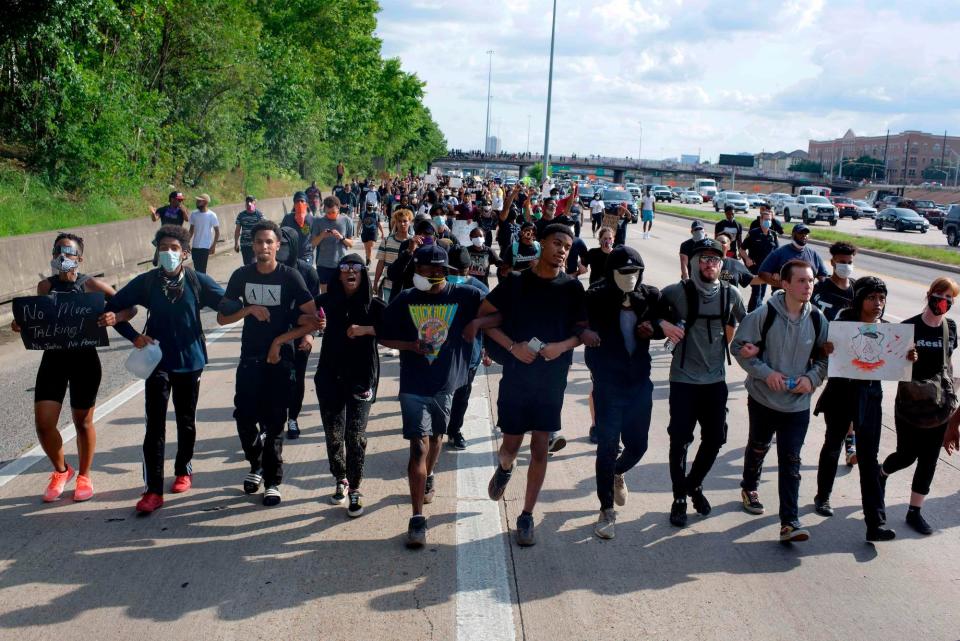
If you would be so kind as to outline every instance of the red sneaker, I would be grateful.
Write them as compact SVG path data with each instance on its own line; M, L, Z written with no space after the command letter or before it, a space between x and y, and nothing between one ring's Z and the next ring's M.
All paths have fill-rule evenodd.
M145 492L137 503L135 508L137 512L146 514L151 513L163 506L163 499L162 495L150 492Z
M58 500L61 496L67 483L72 480L75 474L75 470L67 463L65 472L59 472L55 470L50 474L48 485L43 495L43 502L53 502Z
M181 476L176 476L174 483L172 484L171 493L183 493L192 488L192 475L183 475Z

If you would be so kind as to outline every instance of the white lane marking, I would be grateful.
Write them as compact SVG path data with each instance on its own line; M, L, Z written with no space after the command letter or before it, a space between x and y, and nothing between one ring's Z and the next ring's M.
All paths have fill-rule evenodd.
M37 445L0 469L0 488L5 485L40 461L47 459L40 445ZM126 387L105 402L97 405L94 416L94 424L98 423L144 390L144 380L137 380ZM215 342L225 334L239 325L239 322L219 328L207 336L206 340L208 344ZM64 445L76 437L75 425L69 423L60 432Z
M507 543L504 538L498 503L487 498L487 482L495 464L494 445L485 370L481 369L476 378L462 432L468 443L467 450L457 453L457 510L456 533L457 555L456 641L515 641L516 635L513 618L513 609L506 565Z

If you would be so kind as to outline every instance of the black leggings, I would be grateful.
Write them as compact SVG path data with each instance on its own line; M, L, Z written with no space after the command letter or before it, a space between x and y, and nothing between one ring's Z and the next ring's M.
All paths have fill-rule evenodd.
M320 412L325 434L327 451L331 473L337 481L345 478L348 482L351 490L358 490L361 485L367 441L365 434L372 402L358 400L347 390L336 388L324 391L323 397L318 393Z
M291 396L288 413L288 419L297 420L302 409L305 390L305 383L306 371L311 351L308 352L297 349L294 355L294 367L296 379L294 384L291 388Z
M912 491L921 495L927 495L934 476L940 450L942 446L947 424L933 428L921 429L905 423L898 416L895 420L897 441L896 451L886 458L882 466L883 472L888 475L908 467L915 462L917 463L912 482Z
M146 429L143 442L143 468L147 491L163 495L163 481L167 408L172 395L177 431L177 449L174 470L176 476L192 474L191 464L196 438L196 412L202 371L170 373L159 368L145 381L145 399Z

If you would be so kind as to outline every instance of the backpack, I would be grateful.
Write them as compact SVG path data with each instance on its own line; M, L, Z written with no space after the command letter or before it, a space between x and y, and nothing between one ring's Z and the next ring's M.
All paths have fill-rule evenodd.
M201 300L201 287L199 279L194 269L184 266L183 268L186 281L193 293L197 304L195 309L197 326L200 328L201 339L204 349L206 353L206 346L205 335L201 320L200 310L202 306ZM147 318L144 325L144 332L146 334L150 316L149 307L149 302L150 294L156 285L159 278L159 268L147 272L144 277L143 294L143 299L138 303L147 309Z
M762 358L766 344L766 336L779 315L775 308L770 305L768 301L765 305L767 312L762 325L760 335L760 340L755 344L759 349L758 358ZM815 336L808 361L814 361L822 348L817 346L816 343L821 331L825 318L821 310L815 305L811 304L811 309L810 318L813 324Z
M721 323L721 332L727 363L732 364L729 349L729 343L726 336L726 330L732 311L732 304L729 293L730 284L720 281L720 300L721 314L717 316L703 316L699 314L699 297L695 283L690 279L682 281L687 308L684 331L689 332L695 322L701 318L708 321L708 338L710 330L710 321L719 319ZM682 342L680 367L684 367L686 351L686 338Z

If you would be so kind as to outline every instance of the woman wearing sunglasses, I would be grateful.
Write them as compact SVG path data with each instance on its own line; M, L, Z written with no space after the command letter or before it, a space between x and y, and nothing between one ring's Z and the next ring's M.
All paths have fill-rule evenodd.
M101 363L95 347L75 349L45 351L38 370L35 386L35 423L40 445L54 467L43 495L43 502L54 502L60 498L67 484L76 476L76 483L73 498L77 502L89 500L94 495L90 474L96 442L96 435L93 421L96 399L101 379ZM61 233L56 237L53 247L51 264L53 275L40 281L37 287L37 296L91 293L102 293L108 299L115 295L115 290L108 284L98 279L78 272L83 259L83 239L73 234ZM66 462L62 438L58 429L59 418L68 387L73 420L76 428L79 472ZM118 313L108 312L99 315L98 326L115 326L135 316L136 308L129 308ZM19 333L20 328L15 321L11 328Z
M332 280L327 291L316 298L317 309L324 311L326 322L315 381L331 472L337 485L330 500L334 504L342 504L349 499L347 514L355 518L363 513L363 503L360 491L366 446L366 430L370 408L375 401L379 377L379 361L376 339L376 328L380 323L385 305L381 299L374 297L368 273L361 255L351 253L340 259L337 279Z

